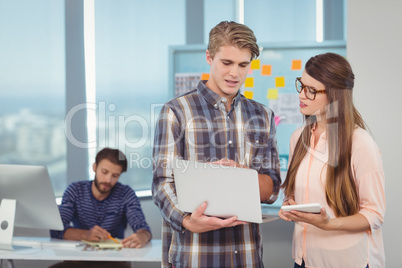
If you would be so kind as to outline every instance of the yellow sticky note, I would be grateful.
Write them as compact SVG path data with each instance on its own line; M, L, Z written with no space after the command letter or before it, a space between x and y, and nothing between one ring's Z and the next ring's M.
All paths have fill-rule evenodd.
M254 59L256 60L252 60L251 63L251 68L252 70L259 69L260 69L260 60L258 59Z
M248 99L253 99L253 92L251 91L244 91L244 96Z
M268 76L272 74L272 65L262 65L261 74L261 75L265 75Z
M302 61L300 60L292 60L291 70L301 70L302 66Z
M276 77L275 80L275 87L285 87L285 77Z
M209 74L207 73L202 73L201 78L201 80L209 80Z
M247 77L245 81L245 87L254 87L254 78L252 77Z
M278 89L268 89L267 99L278 99Z

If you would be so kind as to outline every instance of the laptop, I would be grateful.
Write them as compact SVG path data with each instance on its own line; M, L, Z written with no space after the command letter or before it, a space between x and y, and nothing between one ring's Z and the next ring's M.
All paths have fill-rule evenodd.
M278 218L277 215L262 215L258 178L258 174L256 170L218 165L177 159L173 163L173 170L179 209L185 212L192 212L205 201L208 204L204 215L226 218L233 216L237 216L238 220L257 223L267 222Z

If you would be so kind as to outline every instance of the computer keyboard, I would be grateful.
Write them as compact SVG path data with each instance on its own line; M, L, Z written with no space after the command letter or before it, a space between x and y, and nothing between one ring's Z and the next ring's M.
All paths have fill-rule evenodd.
M67 247L74 248L82 245L84 244L79 241L64 240L45 237L14 237L12 243L13 246L17 246L38 247Z

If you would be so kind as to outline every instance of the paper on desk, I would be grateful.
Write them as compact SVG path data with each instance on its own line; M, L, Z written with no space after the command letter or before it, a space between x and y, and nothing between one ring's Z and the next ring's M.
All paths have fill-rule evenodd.
M114 249L119 249L123 247L123 246L120 241L120 239L116 238L115 239L120 243L117 243L114 241L110 239L110 240L103 241L99 242L95 242L84 240L80 240L84 243L88 245L103 249L109 249L107 248Z

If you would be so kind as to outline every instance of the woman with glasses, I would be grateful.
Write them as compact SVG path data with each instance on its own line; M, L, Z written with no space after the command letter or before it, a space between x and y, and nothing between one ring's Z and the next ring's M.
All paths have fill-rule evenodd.
M352 93L354 82L354 74L347 60L342 56L332 53L328 53L311 57L307 63L301 77L296 79L296 89L299 93L300 111L304 116L305 125L291 136L288 173L282 186L285 196L284 205L291 205L311 203L319 203L322 207L319 214L307 213L294 210L287 212L280 210L279 215L283 220L295 222L292 249L296 267L344 268L385 267L385 259L382 232L385 210L384 175L380 151L373 139L367 131L363 119L353 104Z

